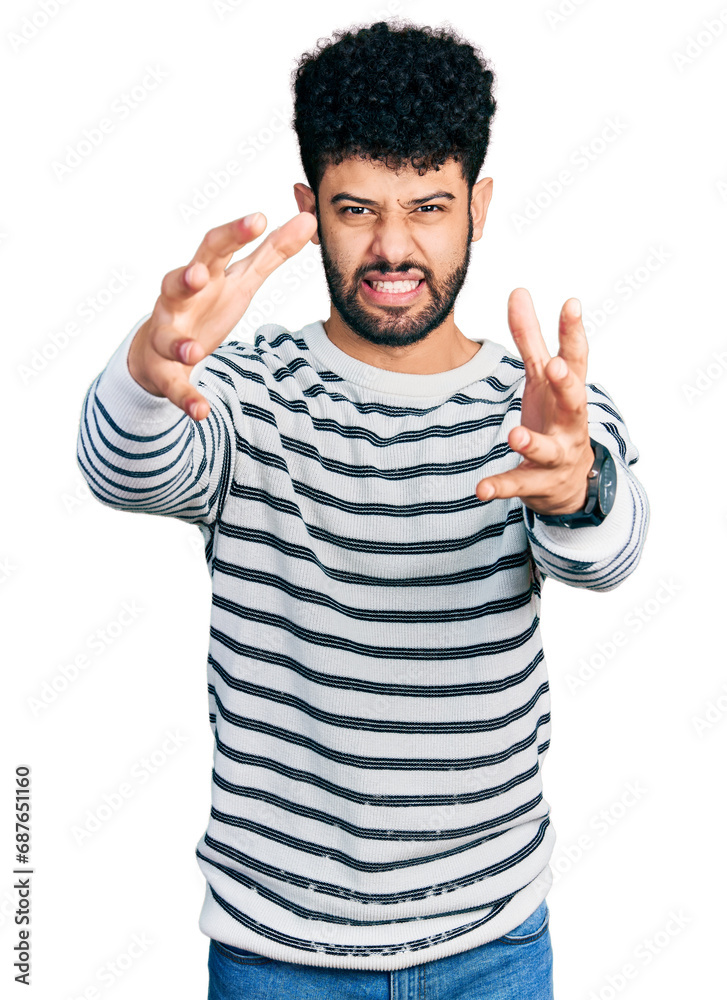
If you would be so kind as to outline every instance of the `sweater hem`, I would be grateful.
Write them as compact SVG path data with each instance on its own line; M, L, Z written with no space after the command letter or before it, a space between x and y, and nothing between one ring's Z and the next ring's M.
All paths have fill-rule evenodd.
M350 953L336 954L315 947L312 941L310 950L295 948L256 934L241 925L222 908L215 899L208 882L205 889L205 897L199 920L199 928L203 934L224 944L251 951L274 960L321 967L381 971L394 971L441 959L479 947L506 935L529 917L546 897L553 883L553 871L547 863L541 874L516 893L497 915L475 929L430 947L413 950L392 944L392 954L366 953L366 947L361 945L357 954ZM329 947L352 947L350 941L330 942Z

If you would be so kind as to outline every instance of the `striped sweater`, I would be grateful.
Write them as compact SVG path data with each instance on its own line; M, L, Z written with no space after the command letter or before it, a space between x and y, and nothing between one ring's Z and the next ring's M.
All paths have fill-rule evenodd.
M587 385L590 433L610 449L618 467L616 505L602 524L578 529L542 525L515 499L481 502L473 491L481 478L514 467L521 459L507 444L508 431L520 422L524 364L502 346L484 338L477 354L461 367L434 374L404 374L372 367L336 348L318 320L293 333L273 323L259 328L252 344L229 340L193 369L192 380L211 403L209 418L196 423L172 403L145 391L128 373L127 350L144 317L130 332L85 393L78 436L78 463L95 497L113 508L181 518L201 530L213 587L207 671L213 750L211 815L195 852L207 884L198 926L209 937L280 960L338 968L394 970L471 949L506 934L533 912L552 886L551 858L555 837L541 775L550 740L549 684L539 628L541 589L546 575L569 585L607 591L629 576L639 561L649 516L645 490L629 469L639 457L615 404L599 384Z

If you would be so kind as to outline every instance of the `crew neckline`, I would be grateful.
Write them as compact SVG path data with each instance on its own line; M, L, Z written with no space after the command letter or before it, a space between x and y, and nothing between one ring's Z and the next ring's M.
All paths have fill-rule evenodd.
M460 366L446 371L424 374L396 372L370 365L344 352L329 339L321 319L304 326L300 332L308 348L324 367L338 375L343 379L379 392L410 396L440 396L455 391L484 378L492 372L502 358L502 347L486 339L473 341L481 345L479 350L471 359Z

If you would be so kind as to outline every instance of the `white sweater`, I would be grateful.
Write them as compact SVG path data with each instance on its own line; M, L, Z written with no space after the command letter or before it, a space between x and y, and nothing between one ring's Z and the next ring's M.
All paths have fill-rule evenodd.
M277 959L338 968L393 970L467 950L504 935L528 917L550 890L555 833L540 776L550 740L549 684L539 629L540 594L544 576L595 590L610 590L632 572L640 558L649 516L644 490L629 468L639 456L610 397L595 383L587 386L590 433L610 449L618 467L616 504L602 524L572 530L525 519L519 498L482 503L473 491L481 478L516 466L520 458L507 444L508 431L520 422L524 364L502 346L484 339L476 356L458 368L434 374L403 374L370 366L337 349L318 320L293 333L273 324L256 331L255 345L228 340L194 369L193 380L212 405L209 418L197 423L169 401L145 391L127 371L127 350L144 317L130 332L85 394L78 439L78 462L98 500L119 509L178 517L200 527L212 584L208 679L210 723L214 737L211 816L196 855L208 884L199 923L206 936Z

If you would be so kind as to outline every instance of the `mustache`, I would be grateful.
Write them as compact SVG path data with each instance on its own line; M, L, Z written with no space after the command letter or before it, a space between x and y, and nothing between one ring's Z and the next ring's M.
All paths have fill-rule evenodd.
M424 275L425 280L429 281L432 273L426 268L418 264L416 265L412 264L405 270L400 269L394 270L381 266L375 267L369 266L364 269L358 269L353 280L357 282L364 279L372 271L390 278L394 279L398 278L403 280L407 278L413 270Z

